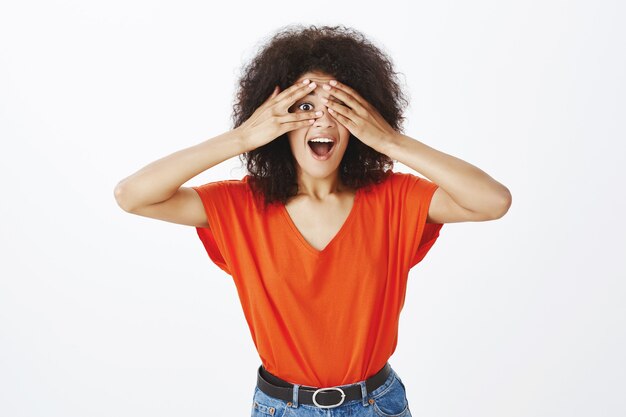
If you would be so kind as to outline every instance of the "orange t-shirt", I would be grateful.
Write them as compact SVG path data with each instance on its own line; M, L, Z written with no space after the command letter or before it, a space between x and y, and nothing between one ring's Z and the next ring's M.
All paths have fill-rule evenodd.
M382 183L373 185L369 191L358 190L350 213L342 227L326 247L320 251L311 246L299 232L282 203L270 205L264 214L248 183L249 174L240 180L223 180L192 187L202 199L210 228L195 228L211 260L233 278L251 335L263 365L271 373L289 382L312 387L327 387L354 383L368 378L382 368L395 350L397 344L399 315L403 307L409 270L423 259L438 237L442 224L426 223L431 198L438 186L424 178L410 174L395 172Z

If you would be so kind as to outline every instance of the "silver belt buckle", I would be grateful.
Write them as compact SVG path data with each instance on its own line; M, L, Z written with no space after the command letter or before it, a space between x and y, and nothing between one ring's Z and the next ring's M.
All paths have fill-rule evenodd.
M320 388L316 390L313 394L312 398L313 402L317 407L324 408L331 408L336 407L340 405L344 402L346 396L344 392L341 388L337 387L331 387L327 388ZM339 403L332 405L321 405L317 403L316 398L316 394L326 390L337 390L341 392L341 399Z

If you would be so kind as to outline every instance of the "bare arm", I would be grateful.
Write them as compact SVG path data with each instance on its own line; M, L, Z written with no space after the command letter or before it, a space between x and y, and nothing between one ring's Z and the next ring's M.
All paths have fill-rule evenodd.
M481 169L465 161L435 149L419 141L401 133L396 133L386 143L386 155L423 174L439 186L432 197L428 217L428 222L441 223L494 220L502 217L508 210L512 202L512 196L508 188L494 179Z
M245 141L237 128L192 146L175 152L151 163L129 176L121 180L116 186L114 190L115 199L120 207L127 212L156 218L177 223L206 226L206 218L199 198L194 191L181 185L202 172L222 162L246 151ZM186 213L182 210L183 206L189 208Z
M291 113L287 110L295 102L309 93L316 85L306 80L297 83L281 92L277 85L272 93L243 124L232 130L194 146L178 151L151 163L118 183L113 193L119 206L127 212L171 222L202 227L209 227L201 199L191 187L182 187L182 184L204 171L226 160L264 145L287 132L296 129L310 126L321 113L314 111Z

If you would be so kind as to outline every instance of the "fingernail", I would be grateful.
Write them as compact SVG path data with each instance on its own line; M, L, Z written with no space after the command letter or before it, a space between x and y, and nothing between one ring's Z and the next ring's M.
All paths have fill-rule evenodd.
M310 84L309 85L310 88L314 88L316 87L316 83L314 82Z
M332 80L328 82L330 83L329 84L333 86L336 86L337 82L336 80Z
M320 116L324 113L321 111L317 111L314 113L318 116Z
M306 79L301 82L306 85L307 84L311 81L308 79Z
M325 90L330 90L331 88L330 86L325 84L323 87Z

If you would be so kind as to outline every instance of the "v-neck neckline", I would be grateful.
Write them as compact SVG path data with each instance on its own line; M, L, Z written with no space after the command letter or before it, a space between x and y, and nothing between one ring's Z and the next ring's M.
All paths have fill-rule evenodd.
M279 203L279 208L291 230L296 237L308 251L317 256L321 255L330 250L335 243L343 234L347 233L346 231L349 227L355 216L356 216L357 206L359 202L361 194L361 188L357 188L355 194L351 209L348 215L339 229L330 241L326 245L323 249L319 250L312 246L304 237L293 221L287 209L285 204Z

